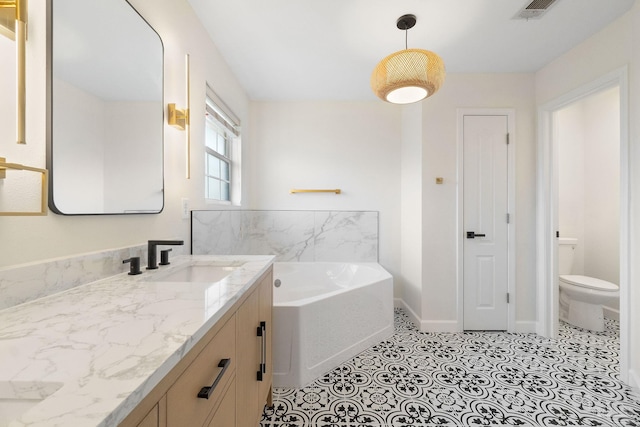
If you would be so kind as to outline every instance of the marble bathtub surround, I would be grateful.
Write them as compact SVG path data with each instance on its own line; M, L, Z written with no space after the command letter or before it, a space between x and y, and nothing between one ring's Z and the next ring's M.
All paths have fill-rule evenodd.
M0 311L0 383L11 387L33 387L36 394L41 389L51 394L28 411L21 419L9 426L35 427L42 426L116 426L158 383L272 264L273 256L179 256L172 259L171 265L137 276L129 276L126 272L9 308ZM218 283L182 283L153 281L194 263L234 263L240 266Z
M366 211L266 211L244 210L221 210L219 211L192 211L192 250L194 254L270 254L276 256L276 261L287 262L293 261L312 262L316 261L331 262L378 262L378 212Z
M141 267L145 269L147 256L147 243L140 245L66 257L15 266L0 268L0 310L70 289L74 287L115 275L128 270L128 264L123 265L122 261L136 256L141 258ZM172 252L173 256L184 253L182 247L175 247Z

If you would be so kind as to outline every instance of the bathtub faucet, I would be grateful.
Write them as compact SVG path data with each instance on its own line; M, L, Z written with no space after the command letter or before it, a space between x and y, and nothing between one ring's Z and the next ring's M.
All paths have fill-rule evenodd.
M183 245L185 241L181 240L148 240L148 261L146 269L150 270L158 268L157 263L157 254L156 247L159 245Z

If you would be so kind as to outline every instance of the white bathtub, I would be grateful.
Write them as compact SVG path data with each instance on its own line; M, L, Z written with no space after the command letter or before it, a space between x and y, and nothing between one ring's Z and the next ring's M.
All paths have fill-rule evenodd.
M391 336L393 332L393 277L377 263L275 262L274 267L274 283L280 279L280 287L274 287L273 334L273 384L277 387L302 387L371 346Z

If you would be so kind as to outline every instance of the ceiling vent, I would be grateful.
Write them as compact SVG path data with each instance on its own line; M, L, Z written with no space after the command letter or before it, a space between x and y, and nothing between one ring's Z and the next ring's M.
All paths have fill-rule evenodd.
M551 7L558 0L533 0L532 2L520 10L513 19L540 19Z

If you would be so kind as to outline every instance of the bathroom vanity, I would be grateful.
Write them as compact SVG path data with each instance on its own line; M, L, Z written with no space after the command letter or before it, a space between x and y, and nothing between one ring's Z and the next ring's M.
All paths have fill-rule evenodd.
M0 311L0 425L17 426L189 426L247 426L258 425L263 408L271 399L271 354L272 256L181 256L171 261L171 265L135 276L122 274Z

